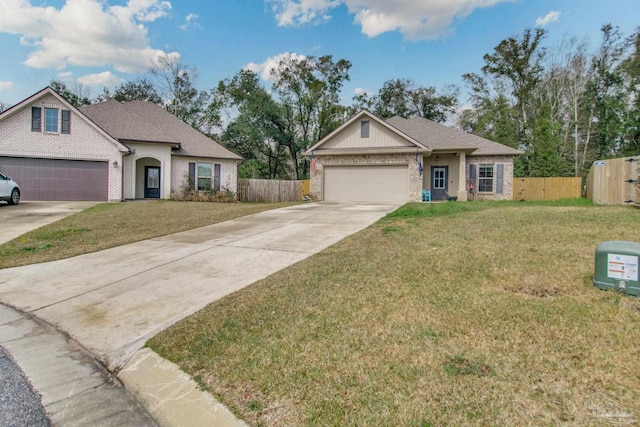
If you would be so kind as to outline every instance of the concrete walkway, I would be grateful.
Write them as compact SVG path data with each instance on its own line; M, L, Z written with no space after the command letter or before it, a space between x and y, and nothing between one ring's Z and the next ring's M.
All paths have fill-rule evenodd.
M136 353L148 339L167 327L218 299L314 254L373 223L397 206L381 205L312 203L264 212L201 228L60 261L3 270L0 276L0 301L43 319L66 333L79 343L113 372L118 372L129 362L121 375L126 384L136 385L139 395L151 394L148 386L159 379L144 379L146 369L155 364L156 373L163 370L162 361L152 361L149 354ZM167 400L161 394L147 403L158 416ZM20 358L14 357L21 365Z

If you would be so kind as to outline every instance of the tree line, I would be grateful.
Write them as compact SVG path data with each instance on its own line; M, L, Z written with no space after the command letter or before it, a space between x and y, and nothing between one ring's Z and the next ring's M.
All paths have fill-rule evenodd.
M243 69L206 92L195 88L198 71L172 58L164 58L147 74L91 98L81 85L70 89L62 81L52 81L51 86L76 107L113 98L118 101L144 100L158 104L190 125L215 139L245 159L239 170L240 177L284 179L303 179L309 176L309 164L301 153L338 127L351 115L364 108L383 118L398 116L407 118L420 116L437 122L454 123L460 129L524 151L515 164L515 176L585 176L594 160L640 154L640 29L626 38L615 25L602 25L600 42L594 49L585 41L567 39L553 49L543 45L547 32L542 29L525 29L522 35L505 39L483 57L484 64L479 72L466 73L462 77L469 90L471 106L461 110L459 102L459 88L451 85L441 90L403 78L389 80L375 93L360 93L354 96L350 105L343 105L340 96L344 83L350 79L351 62L328 55L317 57L287 56L270 72L270 84L265 84L255 72Z

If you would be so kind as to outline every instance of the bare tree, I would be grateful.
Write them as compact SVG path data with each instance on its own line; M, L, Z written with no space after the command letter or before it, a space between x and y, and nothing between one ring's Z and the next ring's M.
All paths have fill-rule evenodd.
M197 69L183 64L176 55L165 55L160 58L151 70L151 78L155 81L156 92L161 96L165 109L193 127L207 134L211 134L213 129L220 125L219 111L221 106L214 102L211 92L199 91L194 87L198 76Z

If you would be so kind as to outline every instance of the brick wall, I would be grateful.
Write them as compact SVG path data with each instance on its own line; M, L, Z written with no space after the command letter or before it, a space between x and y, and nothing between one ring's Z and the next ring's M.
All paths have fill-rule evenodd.
M202 159L187 157L174 156L172 159L172 166L171 187L172 191L180 191L185 184L188 177L189 170L188 166L190 162L203 162L219 164L221 165L221 188L237 193L237 171L238 161L222 159Z
M476 192L475 197L476 200L513 200L513 174L514 166L513 157L503 156L467 156L466 175L468 181L470 174L469 165L474 164L478 165L483 164L494 164L494 192L490 193L480 193ZM495 176L496 172L495 165L502 164L504 165L503 187L503 194L495 194ZM477 189L477 181L475 184ZM480 170L477 167L476 171Z
M101 133L83 117L71 112L70 134L50 133L44 133L44 109L42 113L42 128L40 133L31 131L31 106L47 108L69 109L53 96L47 95L27 105L5 118L0 124L0 156L84 160L109 161L109 200L120 200L122 196L121 167L114 168L110 165L116 160L121 165L121 155L115 142ZM58 113L58 130L61 129L61 114Z

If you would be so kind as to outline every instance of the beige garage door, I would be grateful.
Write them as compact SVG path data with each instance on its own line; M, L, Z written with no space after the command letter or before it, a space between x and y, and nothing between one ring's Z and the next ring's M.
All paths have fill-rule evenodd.
M408 165L375 165L371 166L324 166L324 201L349 202L403 203L408 201Z

